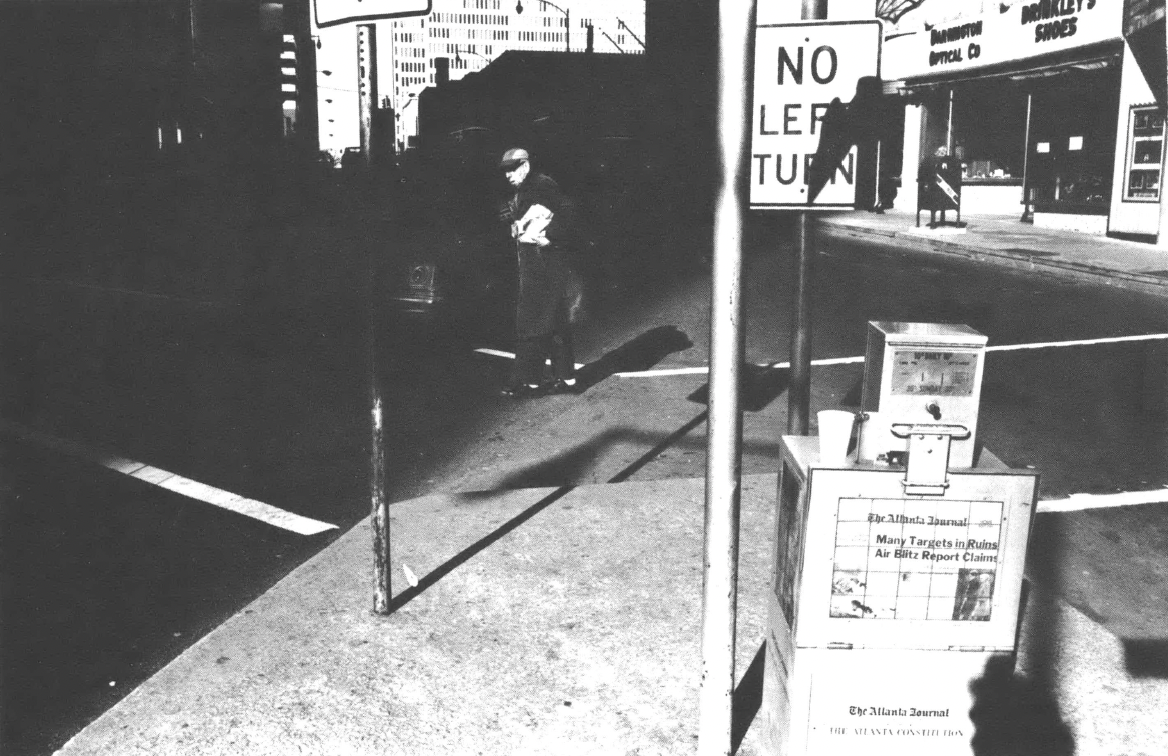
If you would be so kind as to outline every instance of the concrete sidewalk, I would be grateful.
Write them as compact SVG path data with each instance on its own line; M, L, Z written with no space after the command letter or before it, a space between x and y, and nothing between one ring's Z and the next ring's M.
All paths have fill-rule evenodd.
M1098 285L1112 286L1159 296L1168 296L1168 250L1144 243L1038 227L1011 216L968 216L961 219L968 224L963 230L950 227L928 228L928 214L924 212L920 227L916 226L915 212L892 210L885 213L855 212L818 215L821 234L933 253L955 255L980 262Z
M61 756L156 754L338 755L433 754L694 754L699 680L704 480L682 479L592 486L435 495L392 505L395 611L385 618L371 613L372 539L367 520L289 575L270 591L208 635L70 741ZM1047 681L1080 756L1148 756L1162 752L1168 689L1163 680L1133 679L1125 673L1119 640L1062 602L1032 593L1021 640L1019 671ZM761 655L774 523L775 475L753 475L743 478L737 659L736 730L740 755L760 754ZM1034 713L1021 707L1016 713L1024 730ZM405 567L419 578L416 588L406 583Z

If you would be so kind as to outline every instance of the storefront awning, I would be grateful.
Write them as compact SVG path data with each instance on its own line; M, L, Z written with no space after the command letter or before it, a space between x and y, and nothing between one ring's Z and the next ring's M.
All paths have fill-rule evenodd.
M956 75L919 78L885 82L884 88L885 94L899 94L907 96L937 92L962 83L993 80L1019 82L1041 79L1074 71L1093 71L1119 65L1122 59L1123 43L1120 39L1090 46L1079 48L1043 58L1032 58L992 67L962 72Z

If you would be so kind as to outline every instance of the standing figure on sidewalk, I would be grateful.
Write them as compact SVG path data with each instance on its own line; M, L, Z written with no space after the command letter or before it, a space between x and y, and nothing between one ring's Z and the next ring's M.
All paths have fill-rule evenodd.
M919 191L924 193L930 214L929 228L937 228L937 212L940 211L940 225L946 225L946 199L942 191L938 188L937 181L939 174L949 154L947 145L937 147L933 156L925 158L921 163L918 169L918 183Z
M532 170L528 151L514 147L504 153L499 166L515 191L501 212L501 217L509 226L516 247L518 284L516 296L516 358L513 378L502 393L515 397L554 393L575 393L575 366L569 318L570 261L573 227L573 210L570 202L552 178ZM544 363L550 357L552 365L552 384L544 381Z

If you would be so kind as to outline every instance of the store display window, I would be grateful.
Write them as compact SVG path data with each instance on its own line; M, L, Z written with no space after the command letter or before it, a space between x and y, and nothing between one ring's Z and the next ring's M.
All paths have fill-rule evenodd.
M1025 151L1026 115L1027 102L1025 94L1008 82L997 81L971 82L955 87L953 103L954 154L962 161L963 183L1018 184L1022 182Z
M1136 202L1155 202L1159 201L1165 134L1165 109L1159 106L1133 106L1130 111L1124 200Z

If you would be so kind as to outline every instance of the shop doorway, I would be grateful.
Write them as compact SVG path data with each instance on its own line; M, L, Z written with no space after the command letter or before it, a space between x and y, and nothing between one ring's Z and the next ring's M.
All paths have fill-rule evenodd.
M1032 98L1031 135L1029 147L1028 189L1036 212L1107 216L1109 211L1115 153L1118 102L1120 85L1118 66L1101 61L1068 68L1046 78L1029 81Z

